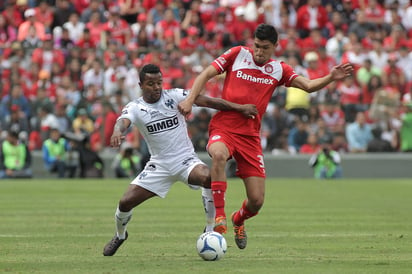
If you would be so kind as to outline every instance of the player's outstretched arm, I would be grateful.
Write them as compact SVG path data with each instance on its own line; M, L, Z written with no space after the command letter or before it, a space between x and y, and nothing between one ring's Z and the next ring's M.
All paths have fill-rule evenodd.
M119 147L121 144L123 139L125 139L125 138L124 134L129 127L131 123L132 122L128 119L124 118L117 120L116 124L115 122L113 133L110 140L110 145L113 147Z
M218 73L215 68L211 65L209 65L206 69L201 72L196 78L189 94L186 99L179 103L178 108L181 114L185 116L191 113L192 107L195 101L197 96L202 92L208 80L212 78L218 74Z
M254 119L258 114L258 112L256 106L252 104L245 104L243 105L231 102L228 101L220 98L213 98L208 96L202 95L198 95L196 98L194 103L198 106L208 107L211 108L223 111L226 111L231 110L241 112L245 117Z
M329 74L323 77L317 78L311 80L305 77L301 76L296 77L292 82L291 85L293 87L299 88L308 92L311 93L323 88L329 84L334 81L341 80L349 76L353 73L353 66L349 63L344 63L346 64L341 64L333 67Z

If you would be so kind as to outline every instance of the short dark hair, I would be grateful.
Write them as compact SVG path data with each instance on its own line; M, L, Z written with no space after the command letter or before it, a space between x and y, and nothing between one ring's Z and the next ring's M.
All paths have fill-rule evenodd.
M259 39L260 40L267 40L274 44L278 41L278 34L276 30L272 25L266 24L260 24L256 29L254 35L254 37Z
M147 73L148 74L154 74L161 73L161 72L160 68L156 65L152 64L148 64L144 66L143 66L139 74L139 78L141 83L143 83L145 79Z

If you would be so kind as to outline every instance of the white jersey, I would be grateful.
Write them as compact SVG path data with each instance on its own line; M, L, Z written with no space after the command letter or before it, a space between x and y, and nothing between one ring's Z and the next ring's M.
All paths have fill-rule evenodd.
M127 118L135 125L136 125L147 143L152 159L166 160L170 160L177 157L189 154L194 154L194 147L188 135L185 117L178 111L178 103L184 100L189 92L188 90L180 89L171 89L169 90L163 90L161 97L156 103L150 104L144 101L142 97L134 100L129 103L123 108L121 116L117 119Z

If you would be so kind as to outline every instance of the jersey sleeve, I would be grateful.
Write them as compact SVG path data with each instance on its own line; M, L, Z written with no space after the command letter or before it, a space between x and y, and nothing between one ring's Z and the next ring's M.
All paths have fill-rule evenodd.
M241 50L241 46L237 46L230 49L225 52L213 61L211 65L215 67L215 69L220 73L218 74L222 73L227 70L227 68L233 64L236 57L240 51Z
M286 87L290 87L291 83L295 78L299 76L293 69L291 66L283 62L281 62L282 69L283 71L282 78L280 82L280 84L282 84L286 86Z
M166 98L168 98L172 99L174 102L179 103L185 99L190 92L189 90L179 88L175 88L173 89L165 90L163 91L166 96ZM165 99L167 100L169 99Z
M117 119L117 121L121 119L126 119L130 120L133 125L136 121L137 117L137 111L139 107L139 105L134 102L130 102L125 106L124 106L121 112L121 114Z

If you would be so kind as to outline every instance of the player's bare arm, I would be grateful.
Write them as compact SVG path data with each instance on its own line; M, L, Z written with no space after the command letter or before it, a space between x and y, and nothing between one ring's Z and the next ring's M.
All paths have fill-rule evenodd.
M231 102L225 100L220 98L214 98L200 94L196 98L194 103L198 106L208 107L211 108L223 111L227 111L232 110L237 111L242 113L245 117L254 119L257 116L258 112L256 106L252 104L244 104L244 105Z
M196 99L196 98L203 90L207 81L217 75L218 75L218 73L215 68L211 65L209 65L205 70L201 72L201 73L195 80L190 93L186 99L179 103L178 108L181 113L186 116L187 115L191 113L192 107Z
M334 66L329 74L323 77L311 80L305 77L301 76L296 77L292 82L290 86L296 87L311 93L323 88L329 84L334 81L341 80L349 76L353 73L353 67L350 63L340 64L341 65Z
M123 119L119 119L115 124L114 128L113 133L110 140L110 145L113 147L118 147L121 145L122 141L125 137L124 134L129 127L131 123L132 122L128 119L122 118Z

